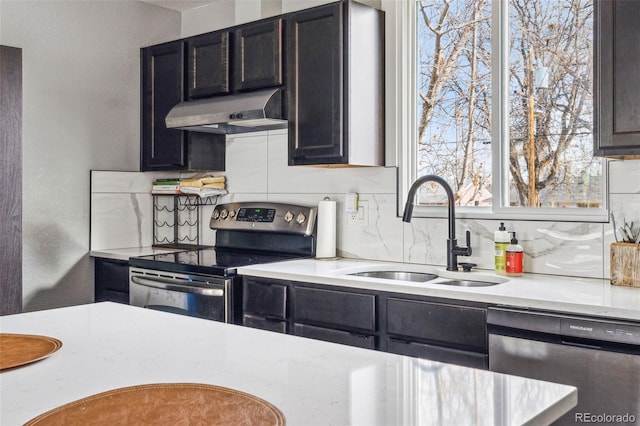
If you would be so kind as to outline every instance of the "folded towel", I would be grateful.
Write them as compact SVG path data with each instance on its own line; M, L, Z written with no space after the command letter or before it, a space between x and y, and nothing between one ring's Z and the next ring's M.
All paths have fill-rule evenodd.
M227 194L227 191L224 189L211 188L207 188L201 187L202 188L192 187L181 187L180 192L184 194L192 195L197 195L202 198L206 198L208 197Z
M200 188L205 185L216 184L221 184L224 189L225 177L223 176L206 176L204 177L200 177L182 180L180 183L180 187L193 187Z

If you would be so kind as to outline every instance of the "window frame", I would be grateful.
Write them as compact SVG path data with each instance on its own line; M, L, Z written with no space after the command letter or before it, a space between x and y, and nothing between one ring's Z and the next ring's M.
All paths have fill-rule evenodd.
M602 206L598 208L552 208L504 207L504 200L508 199L509 178L508 159L504 157L509 135L509 105L508 101L509 51L508 43L501 43L509 34L508 1L492 0L491 9L492 87L501 89L492 91L491 119L494 124L499 123L492 132L492 187L500 189L493 192L492 207L476 207L456 206L456 214L458 218L480 219L521 220L569 222L607 222L609 215L608 161L602 158ZM401 112L396 115L398 130L396 128L398 169L398 215L402 216L410 187L417 177L417 143L416 136L417 91L417 55L416 51L417 39L417 0L396 2L395 16L397 33L396 47L400 53L395 56L402 59L396 63L396 91L399 96L396 106ZM413 217L434 218L443 218L447 216L447 208L442 206L422 206L415 204Z

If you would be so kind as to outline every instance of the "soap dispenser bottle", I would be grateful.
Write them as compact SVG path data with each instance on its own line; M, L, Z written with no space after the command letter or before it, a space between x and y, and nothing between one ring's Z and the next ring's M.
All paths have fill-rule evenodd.
M494 232L494 248L495 270L496 273L502 275L506 274L505 268L506 258L506 249L510 242L510 234L507 232L503 222L501 222L498 230Z
M506 248L506 260L505 269L506 275L511 276L521 276L523 273L523 247L519 245L516 236L516 232L512 232L512 237L510 243Z

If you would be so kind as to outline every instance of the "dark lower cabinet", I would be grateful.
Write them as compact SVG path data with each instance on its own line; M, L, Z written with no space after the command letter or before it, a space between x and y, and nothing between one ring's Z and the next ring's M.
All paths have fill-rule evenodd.
M125 304L129 304L129 265L127 261L99 258L94 258L95 274L95 302L111 301Z
M483 369L488 369L488 351L486 318L487 306L483 304L368 290L254 277L243 277L243 312L242 325L357 347L383 351Z
M265 279L261 279L244 277L242 287L242 325L276 332L287 333L287 327L288 316L287 302L288 288L287 284L280 281Z
M388 335L395 336L401 336L419 339L426 342L441 342L451 346L456 346L472 350L487 351L486 318L486 309L477 308L433 302L428 302L394 298L386 298L387 310L386 327Z
M638 84L638 71L640 64L640 2L636 0L598 0L594 2L595 10L595 35L594 39L595 45L594 65L595 75L595 108L594 115L595 123L594 154L601 156L613 156L640 155L640 84Z
M294 324L293 334L298 336L311 338L324 341L358 347L369 349L376 349L376 345L375 336L355 333L327 328L317 327L304 324Z
M397 354L427 359L459 365L475 368L488 369L488 354L467 351L423 343L400 340L393 338L388 338L386 351Z
M371 349L376 349L376 295L350 291L342 291L313 288L302 286L295 286L293 315L294 325L293 333L299 336L308 337L331 342Z
M413 300L391 297L386 299L386 317L387 351L479 368L488 368L488 351L486 319L486 308L471 307L439 302Z
M275 319L252 315L253 314L244 313L242 319L242 325L249 327L256 328L268 331L283 333L287 333L287 322L283 320L279 320Z
M328 327L350 331L359 331L367 333L372 333L376 331L376 311L375 307L376 295L357 293L350 291L341 291L302 287L295 287L294 318L296 323L298 323Z

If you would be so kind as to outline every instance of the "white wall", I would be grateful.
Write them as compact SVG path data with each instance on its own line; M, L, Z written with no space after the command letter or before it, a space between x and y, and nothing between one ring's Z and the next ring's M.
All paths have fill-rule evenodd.
M1 0L0 5L0 44L22 48L23 60L23 290L23 303L25 311L90 302L93 298L93 267L89 256L89 178L91 169L124 170L139 170L139 98L139 48L180 37L180 13L134 1L19 1Z

